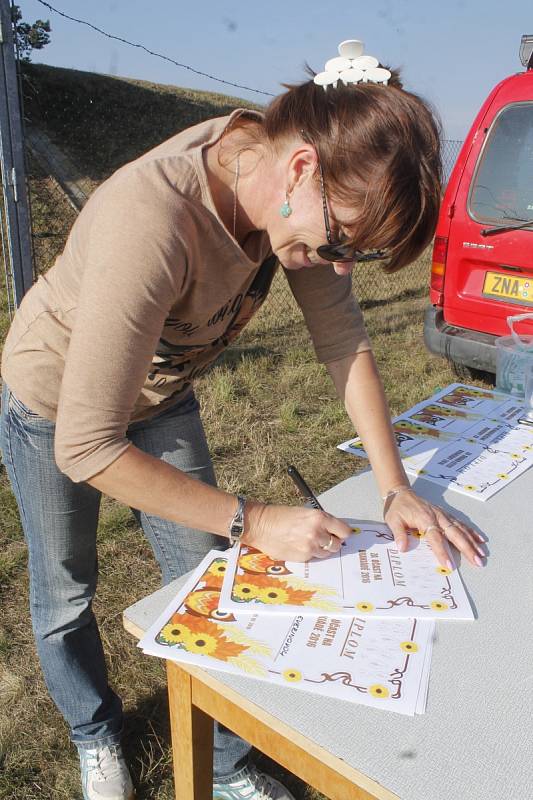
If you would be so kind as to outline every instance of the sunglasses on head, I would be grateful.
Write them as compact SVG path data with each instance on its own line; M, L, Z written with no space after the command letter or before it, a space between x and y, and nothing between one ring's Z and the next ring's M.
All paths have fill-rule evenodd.
M380 250L372 251L361 251L345 243L341 240L335 240L331 229L323 173L321 162L317 152L321 193L323 208L324 220L328 244L322 245L316 248L316 252L321 259L332 262L356 262L360 263L378 260L382 260L387 257L385 251ZM312 145L312 143L304 130L300 131L305 141Z

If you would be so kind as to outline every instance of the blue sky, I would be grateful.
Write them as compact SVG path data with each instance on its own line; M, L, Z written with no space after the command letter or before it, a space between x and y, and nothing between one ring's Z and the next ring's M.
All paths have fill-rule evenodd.
M344 3L327 0L271 0L267 3L205 0L193 3L176 0L95 0L50 0L51 5L70 15L88 21L110 33L126 38L208 73L272 93L279 92L280 83L303 80L306 61L318 72L328 58L335 56L338 42L350 37L365 41L365 52L378 57L383 62L402 69L405 87L431 101L443 120L445 137L462 140L488 91L503 78L522 69L518 55L521 34L533 32L533 0L511 0L503 5L495 0L356 0ZM227 93L264 103L268 98L221 84L159 60L137 49L105 38L84 26L67 21L34 0L18 0L25 20L51 19L52 43L32 59L43 63Z

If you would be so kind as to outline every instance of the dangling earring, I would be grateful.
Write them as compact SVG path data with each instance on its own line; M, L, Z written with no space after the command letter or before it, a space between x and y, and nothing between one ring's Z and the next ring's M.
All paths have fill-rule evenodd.
M288 218L292 213L292 209L289 202L289 195L287 190L286 193L286 198L284 203L283 204L280 208L280 215L285 218Z

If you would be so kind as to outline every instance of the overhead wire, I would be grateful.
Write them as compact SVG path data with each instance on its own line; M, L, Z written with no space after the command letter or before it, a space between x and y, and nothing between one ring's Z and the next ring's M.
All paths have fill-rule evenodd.
M107 32L95 25L87 21L76 18L54 7L49 3L44 0L37 0L40 4L62 17L71 21L87 26L102 35L108 38L142 50L152 56L156 57L201 76L206 77L217 82L237 88L272 97L276 96L272 93L227 80L199 70L189 65L181 63L170 57L154 51L139 43L132 42L122 37Z

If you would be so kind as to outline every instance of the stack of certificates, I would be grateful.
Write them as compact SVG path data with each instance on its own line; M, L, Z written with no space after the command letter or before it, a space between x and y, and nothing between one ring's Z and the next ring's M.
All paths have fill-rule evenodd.
M523 399L496 391L455 383L448 386L393 420L394 433L406 472L420 477L478 500L486 501L533 465L533 424L525 422L527 414ZM361 440L357 438L340 444L338 448L360 456L366 456Z
M243 544L225 552L213 551L208 554L172 602L138 643L145 653L198 666L238 674L302 690L409 715L425 712L427 698L435 620L474 620L472 609L457 569L439 566L424 536L414 531L409 537L409 548L404 552L398 552L391 531L383 524L347 519L353 533L337 555L304 563L277 561Z

